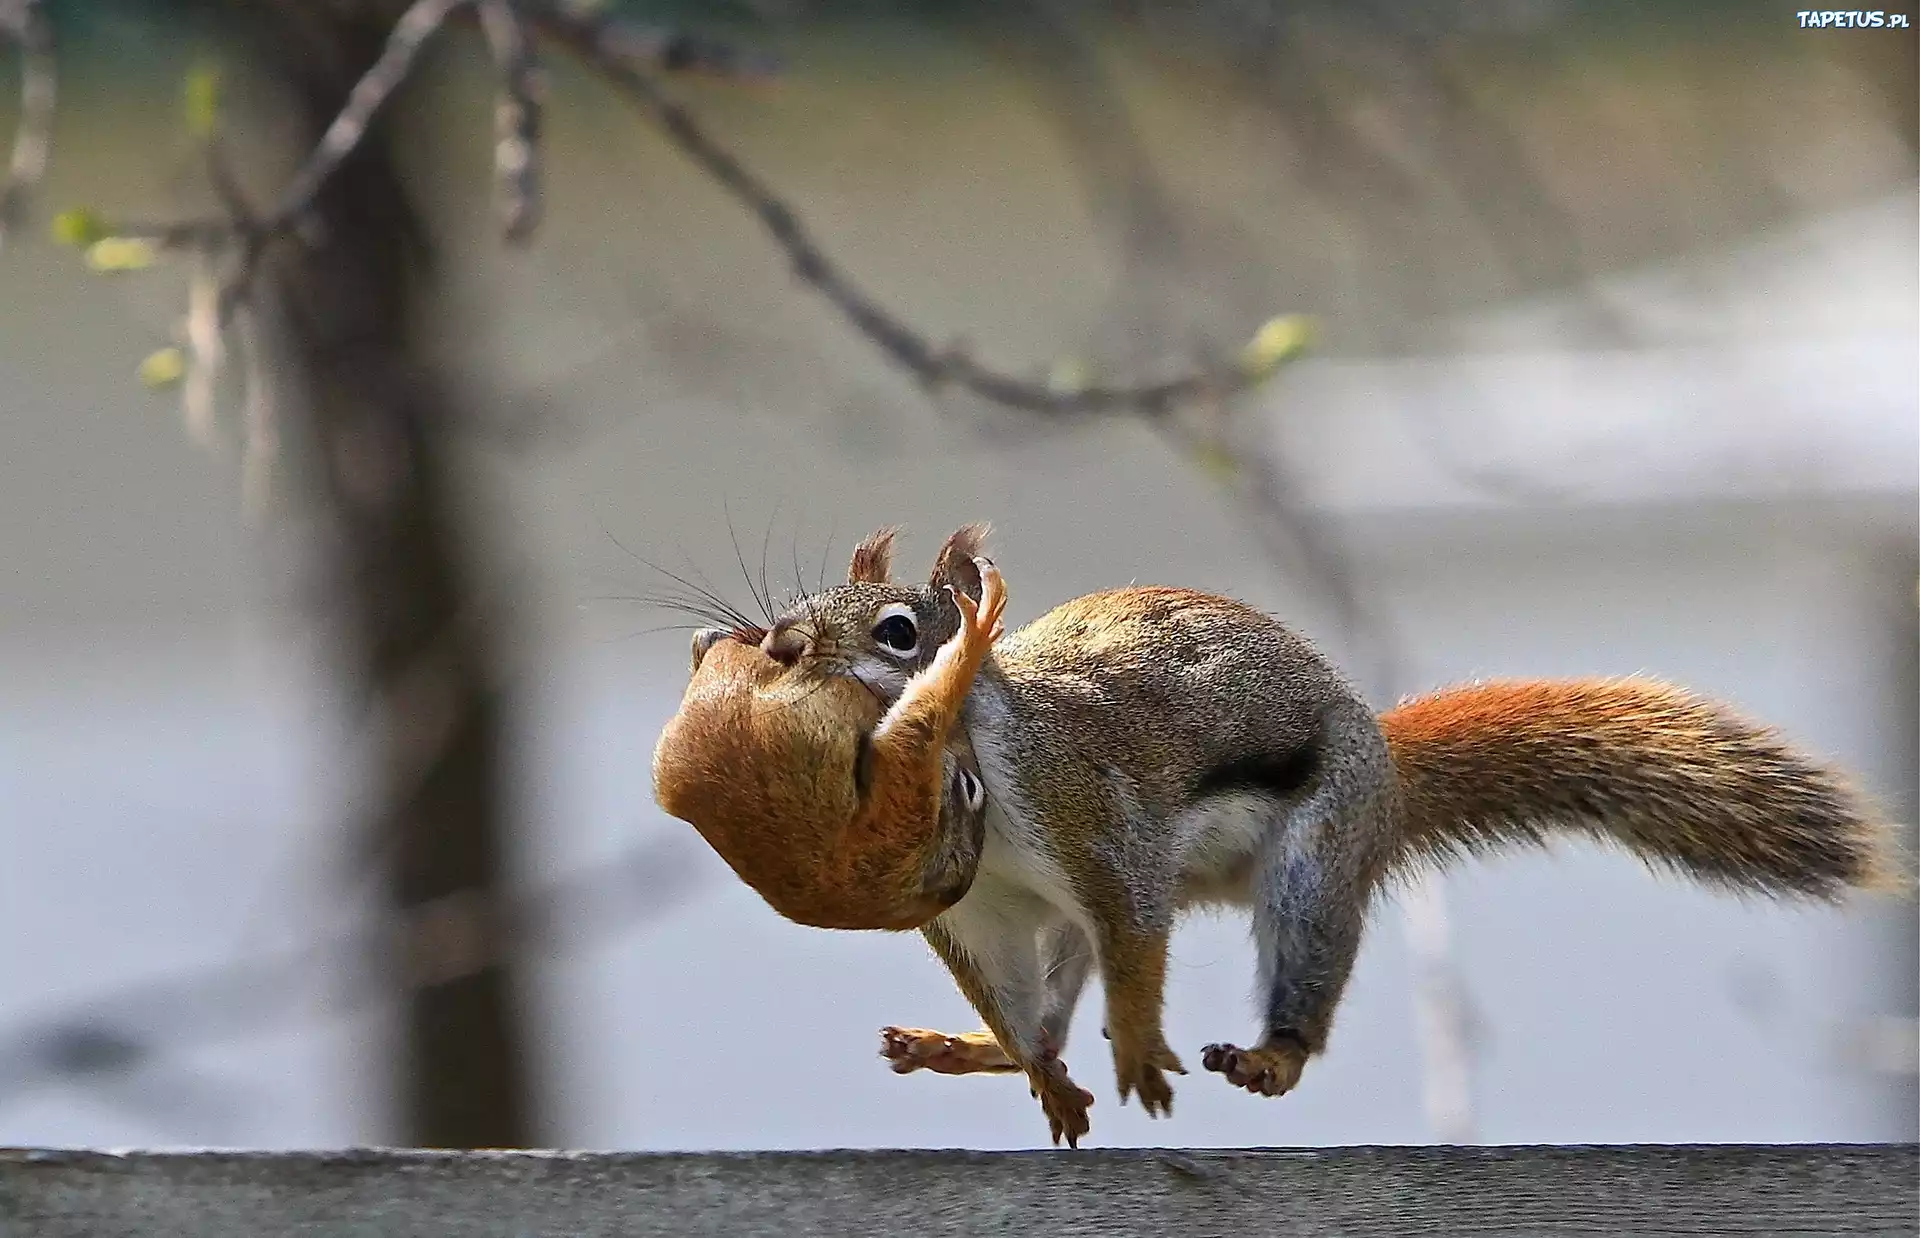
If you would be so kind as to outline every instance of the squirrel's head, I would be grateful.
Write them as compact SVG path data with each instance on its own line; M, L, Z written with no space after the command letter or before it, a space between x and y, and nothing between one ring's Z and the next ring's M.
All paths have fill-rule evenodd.
M984 530L970 527L950 538L924 587L888 581L892 531L879 532L856 548L847 583L803 600L767 628L704 629L694 637L690 680L680 708L657 741L653 768L656 799L669 814L691 823L743 881L788 919L815 927L902 930L920 927L963 897L971 885L984 837L986 803L963 728L956 728L943 753L938 819L876 820L865 797L866 752L873 731L906 682L959 627L948 585L979 597L982 583L973 559Z
M887 704L898 698L910 676L930 663L937 649L959 630L960 616L949 589L980 599L983 585L975 559L980 556L988 527L977 523L957 530L944 542L924 585L891 580L894 528L881 529L861 542L853 551L846 583L797 600L766 629L704 628L693 636L693 664L696 671L707 650L719 641L755 639L768 657L785 667L805 666L818 675L850 677L866 685Z

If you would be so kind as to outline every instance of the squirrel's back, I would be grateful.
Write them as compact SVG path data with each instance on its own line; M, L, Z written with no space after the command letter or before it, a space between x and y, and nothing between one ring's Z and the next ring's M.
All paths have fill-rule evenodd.
M1140 586L1096 592L1065 602L1002 639L983 677L987 707L1013 715L981 730L1019 734L1021 772L1034 783L1056 783L1091 763L1128 773L1128 789L1151 814L1181 808L1211 785L1244 778L1290 782L1310 775L1322 722L1331 708L1371 718L1356 692L1324 656L1276 619L1235 599L1188 589ZM1066 812L1094 791L1090 786L1057 786L1054 811Z

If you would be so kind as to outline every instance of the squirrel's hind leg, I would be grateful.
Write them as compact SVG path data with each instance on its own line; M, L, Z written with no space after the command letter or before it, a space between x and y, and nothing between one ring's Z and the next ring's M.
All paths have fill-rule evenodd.
M1068 920L1043 931L1040 951L1044 988L1041 1033L1056 1052L1064 1052L1076 1007L1095 961L1092 943L1083 930Z
M1043 969L1039 937L1055 918L1052 907L1026 892L1009 888L983 889L978 884L968 896L922 931L1011 1063L1024 1072L1047 1117L1054 1143L1064 1138L1071 1147L1091 1129L1087 1114L1094 1097L1073 1082L1046 1030L1047 976Z
M1274 820L1261 834L1254 855L1251 896L1263 1035L1251 1050L1228 1043L1208 1044L1201 1055L1204 1068L1255 1094L1279 1096L1294 1088L1308 1059L1322 1051L1359 948L1368 907L1391 852L1399 817L1392 770L1384 739L1369 715L1360 720L1331 719L1322 742L1337 758L1324 761L1303 799L1275 802Z

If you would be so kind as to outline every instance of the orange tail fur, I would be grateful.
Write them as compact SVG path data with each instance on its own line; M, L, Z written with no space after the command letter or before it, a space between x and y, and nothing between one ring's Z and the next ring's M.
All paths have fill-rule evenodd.
M1516 843L1541 844L1552 833L1578 834L1622 845L1652 865L1669 867L1708 884L1776 895L1838 900L1849 888L1891 888L1890 833L1842 776L1723 707L1656 681L1626 679L1492 682L1457 687L1407 701L1380 717L1403 785L1406 858L1435 860Z

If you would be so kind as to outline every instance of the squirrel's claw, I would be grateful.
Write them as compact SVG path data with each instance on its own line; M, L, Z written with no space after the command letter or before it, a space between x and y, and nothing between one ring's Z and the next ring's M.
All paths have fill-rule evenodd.
M1135 1091L1140 1097L1142 1106L1151 1117L1171 1116L1173 1093L1163 1071L1184 1075L1188 1073L1177 1057L1164 1043L1155 1048L1144 1052L1132 1047L1115 1048L1115 1061L1117 1089L1123 1105Z
M1003 577L991 560L981 557L973 560L982 580L981 618L979 626L985 630L988 643L996 642L1004 633L1002 621L1007 596Z
M981 574L981 596L978 601L951 585L944 586L962 616L960 637L964 639L981 639L989 646L1004 634L1002 623L1006 599L1005 581L991 560L977 557L974 561Z
M1093 1095L1075 1084L1069 1076L1064 1064L1053 1050L1049 1049L1028 1070L1030 1091L1039 1101L1048 1119L1052 1141L1056 1147L1064 1138L1069 1147L1077 1148L1079 1138L1091 1132L1087 1110L1094 1102Z
M1048 1119L1051 1141L1056 1147L1064 1140L1070 1148L1078 1148L1078 1139L1090 1133L1090 1121L1086 1111L1093 1103L1094 1099L1091 1093L1072 1084L1070 1080L1064 1080L1063 1087L1039 1089L1035 1092Z

